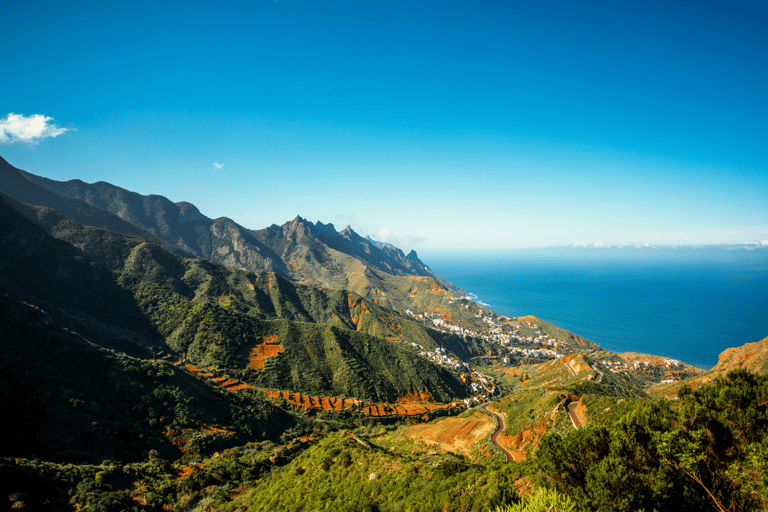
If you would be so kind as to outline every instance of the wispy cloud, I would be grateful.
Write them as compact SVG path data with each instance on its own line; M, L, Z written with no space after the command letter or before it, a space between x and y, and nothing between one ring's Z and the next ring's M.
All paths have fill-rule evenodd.
M356 232L363 237L368 236L377 241L388 243L406 252L426 242L428 239L422 236L402 235L394 233L392 229L375 225L367 225L360 223L354 215L337 215L333 219L339 229L344 225L348 225Z
M746 226L715 228L692 231L670 231L617 233L610 242L571 243L575 247L588 247L597 248L601 247L632 246L639 247L653 245L694 245L727 244L742 244L747 243L761 244L768 236L768 225L756 225L752 226Z
M215 169L222 169L224 165L225 164L217 163L219 162L215 162L212 164Z
M53 118L40 114L36 114L29 116L10 113L3 119L0 119L0 143L5 144L20 142L35 144L45 138L58 136L70 130L69 128L61 128L52 123Z

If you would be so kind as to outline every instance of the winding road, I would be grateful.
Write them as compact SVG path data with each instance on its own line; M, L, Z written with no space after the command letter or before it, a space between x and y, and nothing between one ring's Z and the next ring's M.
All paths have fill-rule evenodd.
M492 444L499 448L505 456L507 462L514 462L515 460L513 455L510 451L498 444L497 439L499 435L503 432L506 426L503 416L493 411L488 410L487 407L491 402L481 405L481 408L492 414L497 418L499 423L499 427L492 434L490 439Z

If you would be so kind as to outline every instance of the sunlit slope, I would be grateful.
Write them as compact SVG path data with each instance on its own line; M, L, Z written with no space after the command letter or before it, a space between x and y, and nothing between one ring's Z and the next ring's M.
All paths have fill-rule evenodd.
M542 436L549 432L563 432L595 423L602 423L611 419L625 410L628 405L638 400L645 400L649 397L643 390L642 383L633 377L614 374L590 356L579 352L545 363L516 367L498 366L489 368L489 372L509 393L491 406L506 417L506 429L498 442L514 452L517 461L528 457Z
M723 377L732 370L743 369L756 373L763 374L768 372L768 337L757 342L747 343L739 347L734 347L724 350L719 356L718 364L710 370L701 374L678 383L667 383L651 388L650 392L655 396L675 396L683 385L697 388L704 384L714 381L717 377Z

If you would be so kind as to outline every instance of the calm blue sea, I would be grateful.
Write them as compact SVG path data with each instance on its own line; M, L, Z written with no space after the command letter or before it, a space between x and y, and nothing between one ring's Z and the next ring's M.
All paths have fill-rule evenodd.
M462 251L421 253L420 257L439 275L468 291L498 314L516 316L531 314L585 337L614 352L634 351L674 358L705 369L713 367L723 349L757 341L768 335L768 247L755 250L682 250L678 251L646 250L589 250L485 252Z

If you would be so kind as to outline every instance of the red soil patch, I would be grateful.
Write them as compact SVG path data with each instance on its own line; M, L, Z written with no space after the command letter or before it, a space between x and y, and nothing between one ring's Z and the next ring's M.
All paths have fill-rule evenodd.
M347 293L348 304L350 311L350 319L358 328L364 314L368 312L368 311L362 298L359 298L355 301L353 301L350 293ZM353 310L359 309L360 310L359 314L354 314Z
M188 466L184 466L180 467L177 471L177 476L180 478L186 478L193 474L195 468L202 469L205 467L199 463L193 463Z
M739 368L745 368L755 372L762 372L768 364L768 337L757 342L748 343L740 347L726 349L719 356L718 364L713 369L713 373L726 371Z
M287 391L263 390L269 396L275 398L283 398L293 406L305 410L320 409L338 412L357 407L364 415L374 417L399 415L410 416L421 415L436 410L457 407L455 403L444 404L438 403L418 403L398 401L395 405L376 403L365 403L353 398L320 397L304 395ZM433 400L430 394L415 391L403 398L414 396L419 397L423 400Z
M547 433L547 429L544 425L540 425L531 429L521 431L514 435L500 435L496 438L498 443L512 452L516 461L520 461L525 460L527 454L537 446L541 437Z
M429 402L434 403L435 401L431 394L427 391L421 391L415 390L395 400L396 403L403 402Z
M255 291L255 288L253 284L247 284L247 286L251 291Z
M231 435L236 433L234 430L219 426L213 425L208 426L204 426L201 430L211 433L216 433L228 435Z
M261 344L259 344L252 348L249 354L249 362L247 366L248 368L259 369L264 369L266 358L275 356L283 351L282 347L278 344L278 335L272 335L270 336L265 336Z
M441 449L449 451L469 449L470 446L480 441L485 441L486 436L494 430L496 424L487 416L477 413L468 418L447 418L438 422L407 427L404 433L408 438L430 444L439 445Z
M520 446L518 441L517 443L517 436L511 436L500 434L496 439L497 443L506 449L511 452L513 457L516 462L520 462L525 460L526 456L524 452L518 449Z
M220 383L221 382L227 380L227 377L218 377L210 379L214 382Z
M399 321L396 317L388 316L380 316L379 319L384 323L395 333L399 335L401 328Z
M247 389L255 389L254 387L247 384L239 384L239 385L227 388L230 391L237 391Z
M188 364L184 366L188 371L193 372L198 372L201 371L197 368L191 365Z

